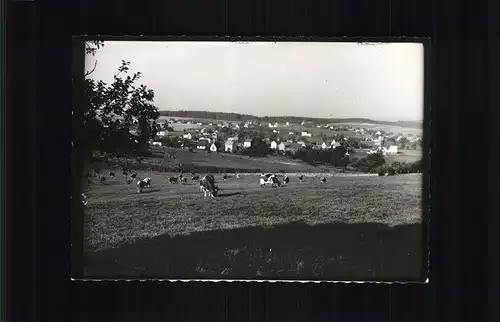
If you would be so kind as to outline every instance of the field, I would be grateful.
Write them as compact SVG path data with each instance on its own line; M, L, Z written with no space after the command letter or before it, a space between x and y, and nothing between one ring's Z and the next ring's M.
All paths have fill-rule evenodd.
M386 155L386 163L389 165L395 162L406 162L410 163L415 162L422 159L422 150L404 150L400 149L398 154L391 155L389 154ZM367 156L367 152L370 149L360 149L355 152L351 154L352 157L363 158Z
M294 160L288 157L280 156L271 156L260 158L256 158L240 155L227 153L207 153L206 151L194 150L194 153L186 150L171 148L166 148L165 151L173 154L178 161L185 165L193 165L199 167L211 167L219 169L243 169L247 172L277 172L280 170L287 172L308 172L327 171L328 167L315 167L299 160ZM156 156L156 160L150 159L145 162L157 162L159 165L163 160L163 152L162 148L155 148L159 152L153 156Z
M87 187L88 204L85 208L85 276L97 278L142 277L173 278L216 278L333 279L337 280L356 279L414 280L421 277L424 258L422 233L421 194L422 184L420 175L403 175L391 177L365 176L329 176L325 185L321 184L316 176L310 174L302 184L293 175L288 186L277 188L260 188L258 176L250 175L229 178L225 183L218 174L215 179L222 190L219 197L205 199L199 191L197 183L189 181L187 185L169 184L167 173L143 172L138 175L152 177L153 187L138 195L134 186L126 184L123 178L110 179L106 184L94 183Z

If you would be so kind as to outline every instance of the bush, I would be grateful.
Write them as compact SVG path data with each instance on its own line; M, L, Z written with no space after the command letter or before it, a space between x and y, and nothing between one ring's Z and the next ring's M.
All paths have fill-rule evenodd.
M387 171L389 176L393 176L396 175L396 171L393 167L389 167Z

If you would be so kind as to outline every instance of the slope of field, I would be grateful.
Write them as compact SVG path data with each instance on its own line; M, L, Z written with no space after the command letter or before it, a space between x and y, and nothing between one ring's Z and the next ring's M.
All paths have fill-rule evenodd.
M85 213L86 276L140 276L215 277L219 276L246 277L252 276L317 277L349 277L351 273L358 277L389 278L418 276L421 266L421 177L417 175L404 175L392 177L332 177L324 184L319 183L318 178L311 176L301 183L293 177L289 186L278 188L260 188L257 176L231 177L225 183L217 175L218 184L222 190L220 197L205 199L195 183L181 185L168 183L166 174L146 173L152 178L153 188L138 195L134 187L117 178L106 184L92 184L87 191L89 201ZM399 260L390 265L388 255Z
M288 172L309 172L328 171L328 167L315 167L299 160L294 160L288 157L276 156L271 156L260 158L254 158L241 155L225 153L209 153L197 150L193 153L186 150L170 148L164 149L181 163L185 165L191 164L202 167L210 167L219 168L223 172L225 168L232 169L240 169L251 170L251 172L277 172L281 170ZM159 153L154 155L157 157L156 161L151 160L148 162L156 162L161 165L163 155Z

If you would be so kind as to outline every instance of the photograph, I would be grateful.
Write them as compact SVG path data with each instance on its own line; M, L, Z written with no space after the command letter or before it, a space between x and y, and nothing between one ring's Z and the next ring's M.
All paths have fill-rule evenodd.
M284 281L319 281L428 282L428 183L427 118L425 92L425 46L422 42L396 41L391 42L327 41L240 41L223 39L197 40L129 40L85 40L85 68L79 75L82 85L74 99L73 149L81 166L72 173L78 189L70 193L80 206L72 210L73 224L80 222L82 234L81 278L93 280L112 279Z

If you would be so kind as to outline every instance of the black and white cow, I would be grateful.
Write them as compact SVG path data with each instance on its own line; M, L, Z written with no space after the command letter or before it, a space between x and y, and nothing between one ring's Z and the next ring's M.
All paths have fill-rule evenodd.
M178 177L171 177L167 180L169 180L169 182L173 184L174 183L178 183Z
M182 177L181 179L181 183L184 185L187 184L187 178L186 177Z
M285 175L283 180L285 185L289 183L289 177L286 175Z
M80 199L82 203L84 206L87 205L88 202L87 197L84 193L81 193Z
M326 183L326 179L323 175L320 179L321 183Z
M272 187L279 187L281 186L281 182L278 179L276 175L272 174L268 174L261 176L260 181L261 188L266 186L266 184L271 184Z
M225 174L223 176L223 180L226 181L227 180L229 176Z
M207 174L200 181L200 190L203 192L205 197L209 196L210 197L217 197L219 189L215 184L215 179L213 175Z
M137 185L138 193L141 193L144 188L150 188L151 186L151 178L147 177L137 182Z
M304 178L303 174L302 176L301 174L298 179L299 179L300 182L303 182Z
M135 179L137 177L137 173L133 173L129 176L133 179Z
M100 178L101 183L104 183L106 180L106 176L105 178L104 176Z
M109 177L115 177L115 173L114 172L110 172L108 173Z

